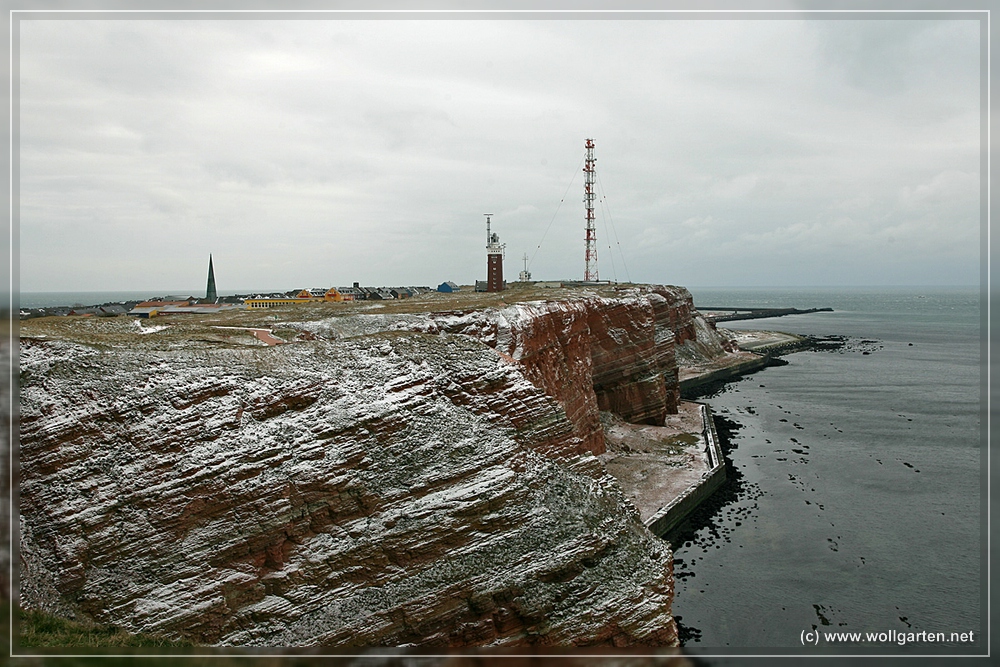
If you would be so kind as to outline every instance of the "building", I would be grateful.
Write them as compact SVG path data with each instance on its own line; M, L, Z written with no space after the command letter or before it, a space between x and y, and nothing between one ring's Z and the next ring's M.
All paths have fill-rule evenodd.
M250 298L245 300L246 309L256 309L271 308L284 305L293 305L307 303L314 303L319 300L315 298L283 297L285 298L264 297L266 298Z
M528 264L529 258L526 252L523 257L524 268L519 274L519 281L523 282L527 282L531 281L532 274L528 269Z
M113 317L128 313L128 310L124 305L118 304L111 304L98 307L98 312L95 314L100 317Z
M352 287L345 287L337 288L341 295L344 301L358 301L366 299L367 293L365 288L360 287L359 283L355 282Z
M167 297L163 299L145 301L136 304L135 308L160 308L168 306L186 306L193 302L194 298L187 298Z
M340 288L332 287L324 294L324 300L335 302L346 302L355 300L355 296L352 288Z
M210 260L209 264L206 294L205 301L213 304L218 298L215 281L213 264L212 260L212 256L210 253Z
M446 281L439 285L437 289L438 292L447 293L451 293L455 292L460 291L460 287L455 283L450 281Z
M152 307L146 307L138 305L129 311L128 315L146 319L157 316L158 312L158 308L154 306Z
M390 300L410 298L430 289L426 287L369 288L361 287L357 282L351 287L331 287L327 289L313 288L298 290L292 290L284 294L258 295L248 297L243 301L248 309L270 308L278 306L311 303L339 303L366 300Z
M503 275L504 244L500 243L498 234L490 232L490 216L493 214L485 214L487 219L487 281L486 292L492 292L503 291L505 286Z
M216 313L222 310L241 308L240 304L229 303L225 304L200 303L195 298L188 301L148 301L139 303L128 312L129 315L145 318L175 314L203 314Z
M369 292L369 288L361 287L358 282L354 282L352 287L348 289L354 295L354 301L367 300Z

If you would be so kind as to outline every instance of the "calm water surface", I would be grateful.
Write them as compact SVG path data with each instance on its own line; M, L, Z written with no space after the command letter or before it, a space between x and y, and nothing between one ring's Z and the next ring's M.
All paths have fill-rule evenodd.
M980 315L977 289L928 289L918 290L752 290L692 289L697 306L833 307L833 312L725 324L729 327L848 337L841 350L800 352L785 357L789 365L768 368L727 385L705 399L719 416L734 423L731 459L742 478L712 518L697 520L675 541L677 582L675 605L687 647L799 647L802 630L929 632L985 632L985 560L981 547L981 470L986 468L980 428ZM984 651L983 647L919 645L820 646L828 652L869 653Z

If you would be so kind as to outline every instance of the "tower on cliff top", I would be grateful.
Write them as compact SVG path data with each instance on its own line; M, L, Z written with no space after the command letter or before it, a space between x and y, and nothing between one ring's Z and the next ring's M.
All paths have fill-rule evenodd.
M214 302L217 300L217 292L214 274L213 262L212 261L212 256L210 253L210 259L208 271L208 277L205 301Z
M527 282L531 280L531 274L528 268L528 262L529 258L526 252L522 258L524 263L524 269L520 272L519 277L520 282Z
M594 155L594 140L587 138L585 145L586 153L584 170L585 174L585 209L586 231L585 264L584 282L599 281L598 273L594 206L596 173L595 169L596 159Z
M492 214L483 214L486 216L487 232L487 265L488 271L486 292L496 292L504 290L503 267L504 252L505 244L501 244L497 233L491 233L490 224Z

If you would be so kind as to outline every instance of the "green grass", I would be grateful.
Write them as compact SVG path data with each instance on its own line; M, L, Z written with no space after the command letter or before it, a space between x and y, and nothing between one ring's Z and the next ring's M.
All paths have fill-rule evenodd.
M19 645L21 649L36 648L67 648L100 649L113 648L166 648L171 649L191 647L191 642L170 640L151 635L130 633L118 627L83 623L72 621L34 610L19 610Z
M667 444L673 447L682 448L697 444L700 440L699 435L694 433L684 433L671 437Z

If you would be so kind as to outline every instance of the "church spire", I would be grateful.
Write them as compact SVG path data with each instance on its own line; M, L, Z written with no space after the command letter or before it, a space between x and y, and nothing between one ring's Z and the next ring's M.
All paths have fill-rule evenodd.
M210 253L210 259L208 271L208 277L206 295L206 301L212 302L214 303L217 299L217 293L212 259L212 255Z

